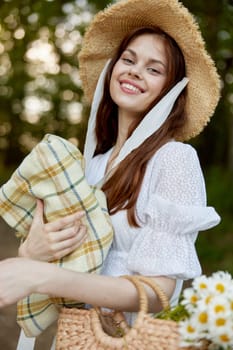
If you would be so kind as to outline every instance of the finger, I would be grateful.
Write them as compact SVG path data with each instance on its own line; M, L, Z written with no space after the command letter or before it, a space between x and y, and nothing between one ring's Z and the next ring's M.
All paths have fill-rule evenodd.
M65 241L77 236L78 231L80 227L80 224L78 227L77 224L73 224L73 225L62 230L48 233L48 239L50 243L57 243Z
M77 245L80 245L84 238L85 240L87 236L87 231L85 227L84 226L80 228L78 234L75 235L75 236L65 240L57 242L56 243L51 245L51 250L55 253L61 251L65 249L69 249L73 250Z
M80 211L62 218L46 224L45 228L48 233L57 231L62 230L66 227L71 225L78 220L80 220L85 214L85 212L84 211Z
M38 199L36 199L36 207L33 220L33 224L36 225L34 224L39 224L44 223L43 217L44 205L42 200Z
M66 248L60 250L55 253L54 256L48 261L57 260L63 258L63 257L72 253L77 249L79 249L86 240L87 238L87 234L86 234L82 237L83 238L76 243L77 244L72 244L72 245Z
M68 247L69 245L72 246L72 244L76 244L76 242L79 242L87 232L86 226L82 225L79 225L78 228L73 228L75 227L65 229L65 230L54 233L49 237L50 239L53 244L54 249L59 250Z

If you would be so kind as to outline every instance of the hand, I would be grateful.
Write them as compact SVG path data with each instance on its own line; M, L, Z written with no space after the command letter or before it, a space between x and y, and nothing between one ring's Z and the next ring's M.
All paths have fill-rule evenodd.
M48 264L43 262L39 262L23 258L11 258L1 261L0 262L0 307L4 307L8 305L12 304L25 297L35 291L38 286L43 283L47 283L46 276L50 270L56 267L52 264Z
M51 261L59 259L70 253L83 244L87 236L87 228L80 222L85 212L78 212L49 223L44 223L43 214L43 203L41 200L37 200L37 205L31 227L28 236L19 249L19 257L26 257L37 260L46 261Z

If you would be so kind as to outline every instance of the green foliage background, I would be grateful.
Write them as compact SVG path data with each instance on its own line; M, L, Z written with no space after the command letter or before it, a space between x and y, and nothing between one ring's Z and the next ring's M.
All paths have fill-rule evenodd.
M54 133L76 141L81 149L84 141L88 112L89 110L84 101L78 74L78 53L81 46L81 38L89 21L94 13L107 5L109 1L80 0L72 1L50 0L2 0L0 6L0 129L0 184L4 183L23 158L45 133ZM232 255L233 235L233 53L233 0L227 0L183 0L184 5L195 15L205 39L207 48L214 59L222 79L222 98L210 123L201 135L191 141L198 152L206 181L208 200L208 204L215 207L222 218L222 223L215 228L200 234L197 242L197 246L204 272L209 273L220 269L227 270L233 273ZM34 56L34 61L30 60L29 51L38 40L44 44L52 53L57 68L54 70L45 68L36 72L42 63L45 67L51 63L49 58L43 62L40 59L42 52L38 52L38 58ZM32 115L24 112L28 101L26 98L36 96L38 105L41 110L38 114L34 111ZM82 108L82 118L68 118L68 110L74 108L72 116L81 104Z

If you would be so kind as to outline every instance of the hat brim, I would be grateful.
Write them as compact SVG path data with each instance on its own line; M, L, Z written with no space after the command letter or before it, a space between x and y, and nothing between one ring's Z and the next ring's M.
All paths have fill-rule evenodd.
M186 74L189 79L186 109L187 108L188 122L176 139L187 140L199 134L208 122L214 111L218 102L220 94L220 80L213 61L205 49L205 45L199 29L194 18L184 6L176 0L122 0L100 12L96 15L85 34L81 51L79 55L80 71L80 76L82 81L84 93L88 101L91 102L93 97L98 78L107 60L112 57L124 37L133 29L148 26L158 26L175 40L181 49L185 58L186 70Z

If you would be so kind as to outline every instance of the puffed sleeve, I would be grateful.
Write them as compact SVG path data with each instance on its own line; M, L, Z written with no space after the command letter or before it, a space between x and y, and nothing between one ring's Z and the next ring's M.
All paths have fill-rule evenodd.
M201 273L201 269L195 247L195 242L198 232L209 229L219 223L220 219L214 208L206 206L205 186L198 158L195 151L191 146L176 142L172 142L160 150L146 173L137 206L137 213L139 221L141 227L139 228L128 255L127 263L129 269L133 272L148 275L165 275L175 278L186 279L193 278Z

